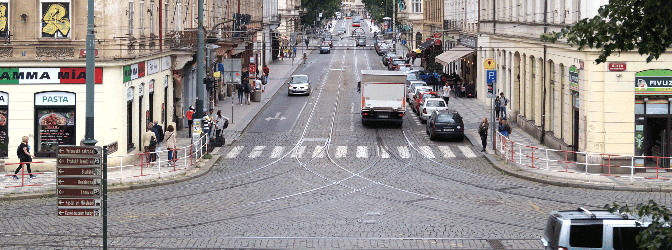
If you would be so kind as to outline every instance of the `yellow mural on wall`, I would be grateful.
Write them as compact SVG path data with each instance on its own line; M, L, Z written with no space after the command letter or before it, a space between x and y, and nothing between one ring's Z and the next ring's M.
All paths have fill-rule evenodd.
M46 11L43 10L43 25L42 32L52 37L56 36L57 32L61 33L63 37L67 37L71 28L70 23L68 16L68 8L61 3L49 3ZM43 8L48 4L44 3Z
M2 4L1 6L0 4L0 32L4 32L7 31L7 6L6 4Z

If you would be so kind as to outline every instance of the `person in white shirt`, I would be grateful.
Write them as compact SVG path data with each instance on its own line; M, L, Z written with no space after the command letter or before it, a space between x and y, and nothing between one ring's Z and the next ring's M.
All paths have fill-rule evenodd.
M218 110L216 116L214 116L215 128L215 138L219 138L222 134L222 130L225 129L225 124L229 119L229 118L222 115L222 111L220 110Z
M450 84L449 86L447 82L443 88L443 95L442 93L443 98L446 103L447 106L449 101L450 95L450 90L451 92Z
M262 82L258 77L255 81L255 90L261 90L263 85L262 86Z

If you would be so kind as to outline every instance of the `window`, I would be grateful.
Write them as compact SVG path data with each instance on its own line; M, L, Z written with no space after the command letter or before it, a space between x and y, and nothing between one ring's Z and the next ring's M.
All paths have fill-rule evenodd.
M128 35L132 37L135 34L133 33L134 27L134 22L133 24L134 16L134 2L130 1L129 0L128 17L129 15L128 31Z
M603 224L594 224L584 225L578 224L580 225L571 225L570 230L569 243L571 247L597 248L602 248L603 234Z
M127 120L127 133L126 131L127 137L127 152L128 152L132 151L135 147L135 146L132 140L133 140L133 121L132 117L133 111L133 100L134 94L133 89L132 87L127 89L127 111L126 109L127 115L126 114Z
M150 35L154 35L155 34L154 27L154 11L155 7L154 6L154 1L150 2L149 17L150 17L149 22Z
M0 37L8 37L9 25L9 2L1 2L0 0L0 18L4 19L5 20L4 24L0 27Z
M550 92L549 101L549 105L550 103L548 110L550 112L549 119L549 131L554 131L555 129L554 130L555 123L554 125L555 117L555 100L556 102L555 96L556 98L555 89L555 70L553 61L548 62L550 80L549 78L550 86L549 94Z
M140 11L139 28L139 32L140 36L144 36L144 30L145 10L144 12L145 5L144 1L140 1Z
M40 4L41 12L41 37L46 38L70 38L71 22L70 1L66 0L42 0Z
M75 94L70 92L54 91L56 92L41 92L35 94L35 142L35 149L32 153L38 157L56 157L58 145L76 145L76 137Z
M635 237L642 231L647 228L641 227L613 227L613 245L614 249L639 249L638 245L636 242Z
M4 158L8 157L8 120L8 93L4 92L0 92L0 158Z
M180 0L177 0L177 4L175 5L175 9L174 13L173 22L174 31L178 31L182 30L182 25L181 27L182 21L182 5Z
M412 0L413 10L414 13L422 13L422 0Z

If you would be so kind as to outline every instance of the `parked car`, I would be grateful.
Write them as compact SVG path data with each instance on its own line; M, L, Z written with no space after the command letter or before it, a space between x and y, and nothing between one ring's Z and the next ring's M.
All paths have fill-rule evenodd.
M635 218L630 215L613 213L605 210L590 210L580 207L578 209L567 211L558 211L552 212L547 221L544 233L541 240L544 250L584 250L639 249L635 239L636 236L650 225L650 221L642 221Z
M399 57L393 52L389 52L387 53L382 57L382 61L385 66L388 66L389 62L390 62L390 58Z
M409 81L414 81L418 80L417 76L413 73L410 71L408 71L404 73L408 74L407 75L407 85L411 82Z
M388 70L391 70L396 71L398 69L398 65L406 63L404 59L394 58L393 58L388 65Z
M409 103L413 103L415 94L422 91L431 91L433 87L424 85L422 86L415 86L409 93L407 96L408 96L407 100L408 98Z
M384 43L383 43L379 45L377 49L376 47L376 52L379 56L383 56L384 55L390 51L390 49L388 45Z
M438 94L434 91L420 91L415 94L411 103L411 106L413 110L416 114L420 115L421 110L420 107L425 104L424 103L426 99L431 98L439 98Z
M397 71L406 72L412 70L412 65L408 64L399 64L397 68Z
M338 32L340 34L345 34L346 32L346 31L345 27L339 27Z
M360 37L356 39L356 46L366 46L366 38L362 37Z
M320 46L320 54L325 53L330 54L330 47L329 43L327 43L323 42Z
M446 110L448 109L447 104L444 99L440 98L426 98L428 99L424 99L423 105L418 108L419 112L419 118L420 118L422 123L423 123L427 122L433 111Z
M413 91L414 93L414 88L418 86L427 86L426 82L422 81L409 81L411 82L407 82L407 85L406 90L407 88L406 99L408 101L410 101Z
M440 137L446 137L457 138L460 140L464 140L464 124L462 118L458 112L453 110L437 110L433 111L428 120L426 126L426 132L429 136L430 140L434 140Z
M292 75L288 83L288 95L301 94L306 95L310 95L312 87L312 83L309 79L307 75Z

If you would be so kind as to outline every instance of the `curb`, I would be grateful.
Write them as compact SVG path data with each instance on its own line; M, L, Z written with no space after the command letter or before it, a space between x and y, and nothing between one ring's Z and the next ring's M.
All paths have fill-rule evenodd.
M221 155L217 154L211 154L213 157L205 163L205 165L199 170L193 174L189 175L181 175L174 179L169 179L153 182L131 183L127 185L123 185L108 187L108 192L113 192L140 189L178 183L194 179L202 176L210 172L210 171ZM48 192L44 193L40 193L20 194L4 197L0 197L0 201L9 201L30 199L43 198L51 198L57 196L54 189ZM219 150L222 148L217 148L212 151Z
M579 182L566 182L544 179L536 174L527 174L519 173L511 168L502 163L493 155L488 153L483 155L493 166L497 170L511 176L522 179L539 183L563 187L568 187L588 189L601 190L623 191L642 192L672 192L672 188L666 187L633 187L602 184L590 184ZM474 147L479 148L480 146L480 141L475 138L472 135L464 134L467 139Z

